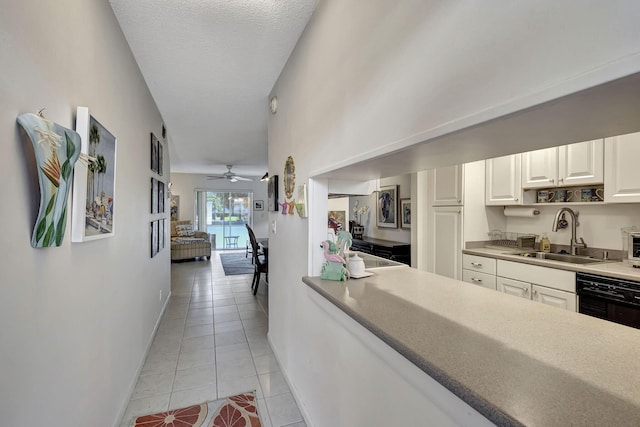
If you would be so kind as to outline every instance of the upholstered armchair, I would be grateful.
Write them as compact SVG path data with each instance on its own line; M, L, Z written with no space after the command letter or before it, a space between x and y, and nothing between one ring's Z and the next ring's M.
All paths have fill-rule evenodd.
M183 221L171 221L171 261L202 257L211 258L212 245L215 250L215 235L210 235L209 233L193 230L192 222L188 220Z

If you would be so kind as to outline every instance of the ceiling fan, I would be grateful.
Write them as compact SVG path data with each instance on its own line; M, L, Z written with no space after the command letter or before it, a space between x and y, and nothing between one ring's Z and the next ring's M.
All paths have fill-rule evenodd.
M229 169L225 173L218 175L211 175L207 176L207 179L210 180L225 179L229 181L229 182L246 181L253 181L252 179L243 177L237 175L233 172L231 170L233 166L234 165L226 165L227 169Z

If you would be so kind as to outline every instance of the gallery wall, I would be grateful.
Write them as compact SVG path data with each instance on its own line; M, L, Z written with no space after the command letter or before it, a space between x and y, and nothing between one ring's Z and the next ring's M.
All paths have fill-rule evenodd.
M108 3L100 0L72 0L61 2L23 1L4 2L0 16L0 94L0 132L3 142L0 146L0 194L3 201L0 226L3 244L0 250L0 379L0 424L8 426L45 425L64 427L93 425L113 426L118 424L135 383L156 323L170 291L170 265L168 248L150 258L150 179L153 175L150 169L150 132L161 135L162 119L142 77ZM68 128L74 129L77 106L86 106L94 117L117 138L117 164L114 209L115 237L72 244L69 220L61 247L33 249L30 245L30 238L38 208L39 194L35 165L30 143L22 138L16 120L18 115L43 109L46 118ZM163 181L168 181L169 151L165 145Z

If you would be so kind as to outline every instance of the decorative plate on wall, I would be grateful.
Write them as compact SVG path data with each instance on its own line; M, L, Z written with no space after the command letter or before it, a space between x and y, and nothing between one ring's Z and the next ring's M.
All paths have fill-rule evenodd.
M295 167L293 157L289 156L286 161L284 169L284 177L283 181L285 194L287 198L293 198L293 193L295 186Z

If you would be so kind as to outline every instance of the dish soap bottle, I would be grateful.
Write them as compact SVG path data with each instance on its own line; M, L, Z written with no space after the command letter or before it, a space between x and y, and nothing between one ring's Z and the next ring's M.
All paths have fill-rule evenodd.
M546 234L546 232L541 239L540 242L540 251L548 253L550 252L550 241Z

